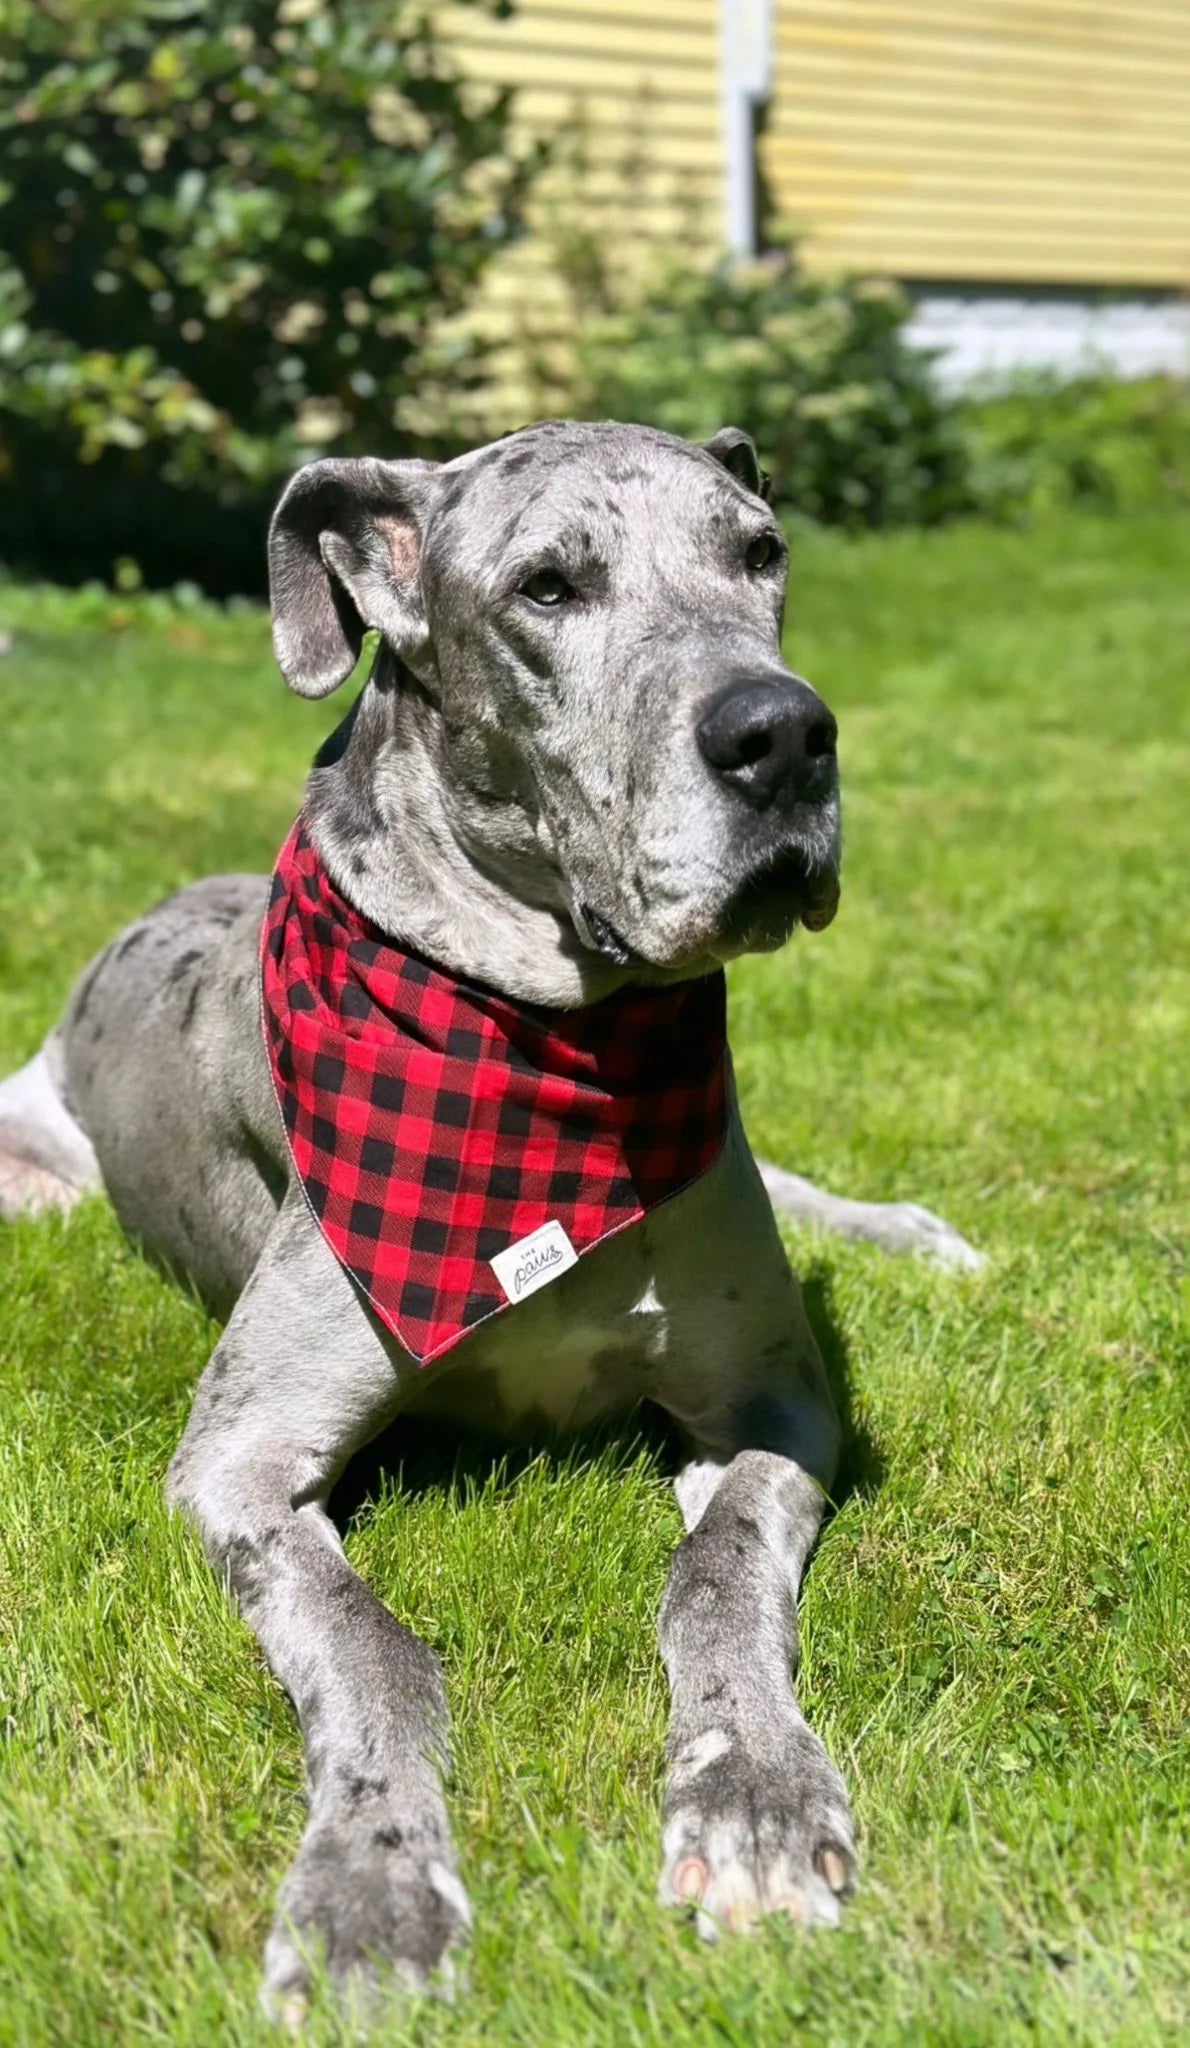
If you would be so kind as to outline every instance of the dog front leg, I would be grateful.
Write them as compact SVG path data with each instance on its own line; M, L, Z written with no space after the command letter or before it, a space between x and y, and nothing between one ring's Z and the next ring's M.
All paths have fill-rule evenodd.
M211 1564L222 1574L299 1716L306 1749L310 1815L297 1858L282 1888L265 1955L267 2005L276 2016L296 2017L303 2008L310 1960L321 1958L357 2010L383 1997L386 1978L418 1989L450 1972L450 1956L471 1923L468 1901L459 1880L441 1783L447 1748L447 1711L441 1671L432 1651L396 1621L350 1567L324 1502L351 1452L376 1433L398 1405L398 1373L349 1285L300 1205L286 1204L262 1260L200 1382L191 1417L169 1473L169 1499L193 1515Z
M794 1691L797 1588L825 1506L822 1489L796 1457L797 1430L791 1426L791 1452L751 1448L693 1459L678 1476L676 1491L689 1532L675 1556L662 1606L660 1638L671 1690L672 1712L660 1896L665 1904L697 1903L700 1930L710 1939L722 1928L746 1929L773 1911L806 1925L838 1923L841 1901L854 1885L855 1855L847 1796L841 1778L801 1713Z

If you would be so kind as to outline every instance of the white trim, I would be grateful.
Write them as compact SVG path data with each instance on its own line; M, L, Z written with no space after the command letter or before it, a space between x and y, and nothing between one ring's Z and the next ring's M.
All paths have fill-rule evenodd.
M754 109L770 95L772 61L772 0L720 0L720 63L724 135L725 185L725 236L729 249L748 256L756 252L757 228L755 213Z
M939 290L919 289L907 334L913 344L938 352L937 374L944 387L958 390L973 384L1002 385L1023 372L1049 373L1065 377L1101 372L1128 379L1155 374L1190 375L1190 306L1183 300L1135 295L1106 300L1020 291L964 293L960 286Z

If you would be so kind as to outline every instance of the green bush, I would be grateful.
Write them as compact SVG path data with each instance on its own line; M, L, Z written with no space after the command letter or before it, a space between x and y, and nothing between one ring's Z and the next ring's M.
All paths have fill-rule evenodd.
M910 347L904 332L911 308L895 286L876 280L819 276L801 271L791 250L757 262L726 258L710 269L671 262L638 298L614 305L615 279L601 277L576 347L567 405L584 416L636 418L693 438L705 438L726 421L747 426L773 473L775 502L783 513L850 528L933 523L961 513L1018 522L1070 505L1109 513L1190 500L1190 391L1171 378L1124 382L1105 375L1068 380L1024 378L1001 392L948 398L935 381L930 356Z
M953 411L935 387L928 358L908 346L903 333L910 307L898 289L881 281L818 277L800 270L792 252L758 261L723 260L709 271L674 265L661 272L640 300L590 323L576 347L573 402L582 415L635 418L692 438L705 438L727 421L748 427L773 473L776 504L782 511L849 528L935 522L966 507L966 458Z
M462 87L416 0L0 0L0 552L102 571L120 553L226 585L211 551L222 543L235 559L251 533L255 574L263 503L278 476L309 455L390 447L428 365L427 334L464 308L486 260L516 233L532 162L509 151L508 95ZM461 342L445 369L461 396L485 371ZM506 0L474 0L506 14Z
M979 511L998 519L1018 519L1073 505L1106 512L1132 511L1164 503L1190 502L1190 391L1173 379L1157 377L1128 383L1097 375L1062 384L1054 380L1024 379L1006 392L962 402L959 415L968 456L970 497Z

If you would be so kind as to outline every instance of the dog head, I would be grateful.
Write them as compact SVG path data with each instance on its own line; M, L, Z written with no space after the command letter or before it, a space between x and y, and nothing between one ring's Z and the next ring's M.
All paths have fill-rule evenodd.
M635 425L545 422L446 464L328 459L301 470L281 499L269 537L274 636L281 669L297 692L322 697L351 674L367 628L378 629L384 646L368 689L388 702L357 720L350 744L375 766L370 830L384 830L400 807L402 733L417 732L417 778L436 778L436 809L476 869L522 904L551 911L577 945L627 973L659 979L700 973L734 954L782 945L799 921L815 930L830 922L838 902L839 816L835 720L818 695L781 660L780 635L788 565L786 543L769 510L753 442L732 428L702 446Z

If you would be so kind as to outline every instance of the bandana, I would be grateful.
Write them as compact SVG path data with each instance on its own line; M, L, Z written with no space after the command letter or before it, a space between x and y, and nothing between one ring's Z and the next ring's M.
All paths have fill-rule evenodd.
M262 1016L274 1087L296 1173L324 1238L390 1331L420 1364L442 1355L478 1324L537 1291L598 1244L640 1219L705 1172L720 1153L726 1132L725 986L721 973L658 991L630 988L585 1008L563 1011L527 1004L454 976L386 938L337 894L300 817L278 858L261 943Z

